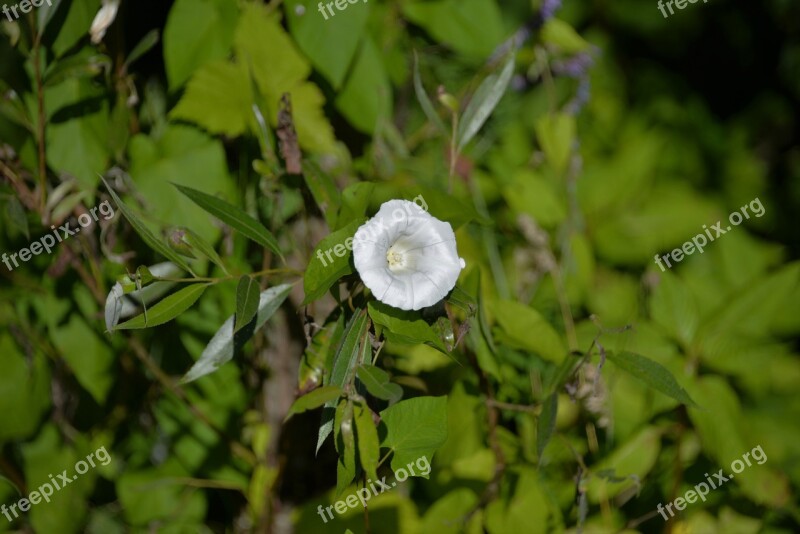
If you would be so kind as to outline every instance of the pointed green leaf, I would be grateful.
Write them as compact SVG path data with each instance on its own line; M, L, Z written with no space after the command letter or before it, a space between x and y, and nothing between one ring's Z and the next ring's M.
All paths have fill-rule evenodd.
M282 284L261 292L256 317L244 328L238 332L234 333L235 316L230 316L214 336L204 350L199 359L181 380L182 383L187 383L214 372L222 365L232 359L235 351L240 349L253 334L264 325L280 306L289 294L293 284Z
M378 480L377 473L377 469L380 453L380 447L378 437L377 430L372 418L372 411L365 405L359 404L354 407L354 416L356 427L359 458L363 469L372 480Z
M510 54L499 73L494 73L488 76L480 85L464 112L462 117L457 136L458 149L459 153L463 148L477 133L489 117L505 93L513 74L516 54Z
M429 120L435 125L437 129L443 133L447 133L447 130L435 109L425 90L420 77L418 56L415 49L414 54L414 87L417 98L424 113Z
M196 204L212 215L252 240L271 250L282 258L281 252L276 239L261 223L237 207L232 205L213 196L191 188L172 183L176 188Z
M167 297L143 313L117 326L114 330L137 329L146 328L161 325L173 319L191 307L200 297L209 284L192 284L178 291Z
M357 368L357 377L364 385L369 393L377 398L393 402L397 402L402 397L403 393L402 387L396 384L391 383L389 376L386 372L379 368L371 365L363 364Z
M419 458L424 455L430 462L436 449L443 445L447 437L447 397L418 397L398 402L380 413L381 417L387 428L387 434L380 446L391 448L394 454L391 463L392 468L396 470Z
M553 433L555 426L557 413L558 399L558 393L554 392L546 399L543 405L542 410L537 422L537 455L541 465L542 454Z
M221 270L227 274L227 270L220 257L208 241L192 230L188 228L181 228L185 233L182 240L189 245L193 249L200 253L217 265Z
M354 429L353 412L353 405L352 401L343 399L339 404L336 411L335 423L334 425L336 430L335 439L336 448L340 455L337 465L337 485L336 496L340 496L354 479L356 475L356 445Z
M260 290L258 282L249 276L242 276L239 281L237 289L235 323L234 333L238 332L242 328L248 324L256 314L258 310L259 298Z
M103 178L103 181L110 194L124 216L144 242L154 250L187 272L192 272L185 260L177 253L169 248L166 244L156 237L119 197Z
M315 409L332 400L338 399L342 393L341 388L334 386L324 386L314 390L309 393L298 398L292 405L284 420L288 420L292 415Z
M680 385L672 374L660 364L641 355L627 351L618 353L609 351L606 355L608 359L621 369L629 373L649 386L688 406L697 407L697 405Z
M543 115L536 123L535 128L539 143L550 164L556 172L562 173L566 170L569 163L569 159L576 134L576 122L574 116L566 114Z
M354 379L356 366L361 362L358 361L363 352L363 344L369 342L365 339L369 322L365 310L359 309L352 317L346 327L341 341L334 355L331 374L326 381L326 385L334 385L346 391ZM321 425L319 430L316 451L318 452L323 442L332 431L333 425L335 403L329 402L323 412Z

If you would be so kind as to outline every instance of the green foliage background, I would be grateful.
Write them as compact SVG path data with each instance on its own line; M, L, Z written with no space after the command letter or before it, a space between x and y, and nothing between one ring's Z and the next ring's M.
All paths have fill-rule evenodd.
M0 504L10 505L101 446L114 458L10 523L0 516L0 532L221 532L530 533L569 532L787 533L800 531L800 433L796 424L800 410L800 275L798 110L800 54L798 6L788 1L694 3L665 20L653 2L568 0L544 25L538 0L399 0L356 2L327 20L307 1L193 0L124 2L101 42L88 35L100 0L55 0L14 21L0 18L0 252L12 253L106 199L117 214L11 271L0 266ZM452 223L466 268L445 304L406 314L376 301L360 283L349 255L324 268L315 253L343 242L387 199L423 196L433 216ZM325 524L317 510L422 456L432 459L428 478L418 476ZM666 504L759 445L768 457L665 523L655 506ZM766 209L664 273L652 262L756 198ZM289 94L296 145L280 104ZM291 171L300 148L302 172ZM125 300L123 319L113 312Z

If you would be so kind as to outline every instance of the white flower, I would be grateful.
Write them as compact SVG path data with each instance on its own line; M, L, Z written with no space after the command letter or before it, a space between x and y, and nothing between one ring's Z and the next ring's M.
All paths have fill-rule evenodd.
M455 235L450 224L437 219L413 202L402 200L392 200L383 204L377 214L358 229L353 240L353 253L355 266L365 284L379 300L391 306L405 310L416 310L438 303L452 290L465 263L457 254Z
M103 4L101 8L94 19L89 31L92 43L97 44L102 40L105 35L107 29L112 24L116 17L119 6L120 0L103 0Z

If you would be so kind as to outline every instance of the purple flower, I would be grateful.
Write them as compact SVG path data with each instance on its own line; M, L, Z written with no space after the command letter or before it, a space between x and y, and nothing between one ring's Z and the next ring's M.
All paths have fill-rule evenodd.
M552 62L552 69L554 74L574 78L581 78L587 74L589 68L593 67L594 61L594 54L591 52L581 52L566 60L560 60Z
M554 14L561 6L561 0L544 0L543 4L541 8L541 16L543 21L547 21L548 19L552 18Z

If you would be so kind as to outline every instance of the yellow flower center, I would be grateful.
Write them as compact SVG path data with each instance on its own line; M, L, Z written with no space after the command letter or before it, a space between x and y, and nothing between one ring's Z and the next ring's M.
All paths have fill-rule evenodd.
M389 268L392 271L400 270L404 268L406 263L406 260L402 252L396 251L394 245L388 249L386 256Z

